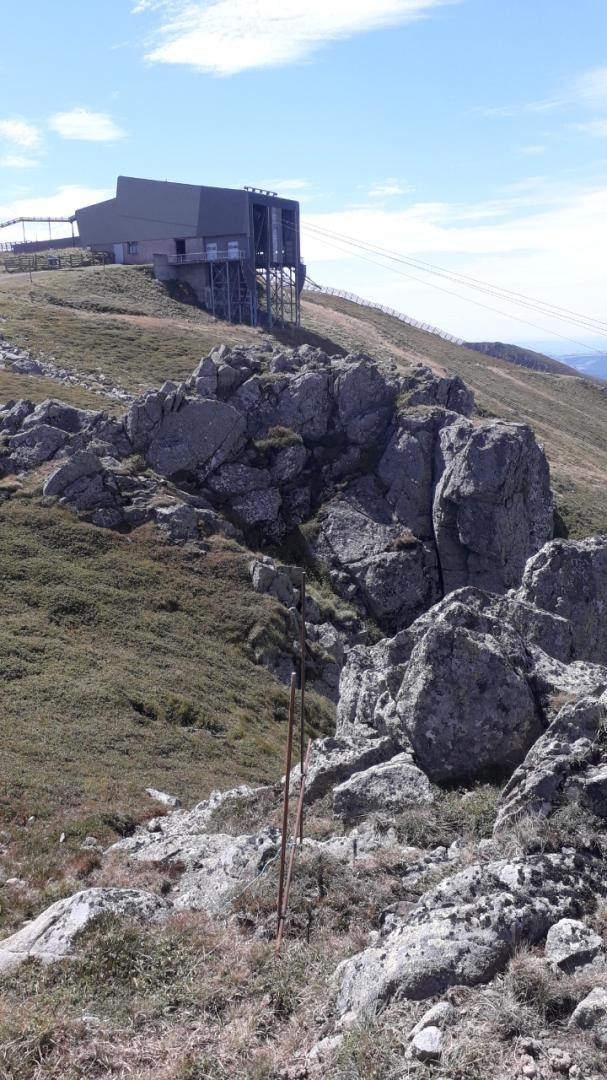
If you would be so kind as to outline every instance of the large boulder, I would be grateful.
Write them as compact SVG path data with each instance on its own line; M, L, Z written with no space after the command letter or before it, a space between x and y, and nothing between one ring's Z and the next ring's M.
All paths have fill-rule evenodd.
M577 917L594 909L597 899L607 895L602 861L581 855L561 853L530 856L526 858L471 865L424 894L410 915L376 946L369 948L342 963L336 973L338 1012L351 1018L368 1016L392 999L406 998L416 1000L432 997L457 984L471 986L488 981L503 967L516 948L525 943L533 944L543 938L553 924L564 917Z
M312 745L308 766L305 789L306 800L310 802L323 797L333 788L358 773L393 757L395 748L392 740L388 737L370 738L365 731L358 733L354 732L348 737L330 737L315 741Z
M398 813L408 806L433 802L434 798L429 780L422 771L413 764L411 754L401 753L384 763L374 765L353 775L333 789L333 808L335 815L347 822L356 821L372 813Z
M528 559L552 537L553 509L547 461L530 428L525 425L493 420L478 427L462 419L443 428L440 435L442 474L437 485L434 501L433 521L444 590L448 592L469 583L499 594L519 584Z
M22 929L0 943L0 973L13 970L29 958L45 963L49 963L67 958L73 953L80 933L103 915L110 914L146 920L155 919L169 913L170 905L157 895L132 889L108 888L91 888L56 902Z
M341 696L338 713L338 732L346 735L350 724L365 725L390 735L403 749L414 748L416 762L434 782L454 782L503 771L519 763L542 729L542 720L529 682L530 658L525 643L516 630L492 611L490 601L484 606L475 590L462 590L448 597L391 640L367 649L360 647L350 651L341 679Z
M545 545L527 564L518 594L523 600L567 620L572 638L572 658L607 665L607 537L594 537L580 541L555 540Z
M436 782L459 781L510 769L520 761L542 730L541 721L526 675L526 657L523 649L515 644L509 649L483 627L470 628L437 621L437 625L430 627L413 650L396 701L398 725L403 727L413 746L418 764Z

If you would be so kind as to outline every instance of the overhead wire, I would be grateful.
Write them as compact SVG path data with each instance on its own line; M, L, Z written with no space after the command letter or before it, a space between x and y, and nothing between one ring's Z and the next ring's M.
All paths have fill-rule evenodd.
M386 258L421 270L426 273L430 272L468 288L493 295L505 302L521 307L525 307L551 318L558 318L567 323L600 335L607 335L607 325L603 330L603 325L598 321L588 321L560 315L531 301L516 301L506 296L496 288L468 285L455 274L440 270L429 270L415 260L399 255L387 254L388 249L381 249L354 239L337 234L306 222L304 227L310 229L327 245L343 252L354 256L410 279L421 283L464 301L527 325L594 353L601 355L601 350L529 320L486 304L424 279L371 258L362 252L376 254L381 258Z
M380 254L386 258L412 266L425 272L448 278L458 283L477 288L482 291L486 291L505 299L510 297L526 306L532 306L543 311L547 314L558 313L559 318L567 316L567 320L586 324L601 331L607 331L607 322L582 313L510 290L486 281L415 258L378 245L372 245L352 237L306 222L306 227L346 243Z

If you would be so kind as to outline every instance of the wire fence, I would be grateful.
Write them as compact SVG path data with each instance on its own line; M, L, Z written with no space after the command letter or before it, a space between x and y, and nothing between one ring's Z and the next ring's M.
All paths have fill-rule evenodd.
M457 345L465 345L463 340L430 324L423 323L397 310L373 301L362 298L355 294L342 290L320 285L309 278L306 278L304 289L311 292L315 292L336 297L347 300L361 306L377 310L415 328L434 334L444 340Z
M104 265L113 261L113 257L105 253L83 251L77 252L70 252L63 254L58 252L33 254L5 255L0 247L0 261L8 273L18 273L43 270L72 269L96 265Z

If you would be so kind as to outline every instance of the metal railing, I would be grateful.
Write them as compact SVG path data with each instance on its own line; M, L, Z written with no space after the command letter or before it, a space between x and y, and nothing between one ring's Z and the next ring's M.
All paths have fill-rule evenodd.
M451 343L462 346L464 345L464 340L438 328L430 324L423 323L399 311L376 302L365 299L346 291L320 285L309 278L305 279L304 290L332 296L347 300L358 305L377 310L415 328L431 333Z
M246 253L239 249L236 250L209 252L208 251L188 253L168 256L168 262L172 265L179 265L191 263L227 261L243 261L246 257Z

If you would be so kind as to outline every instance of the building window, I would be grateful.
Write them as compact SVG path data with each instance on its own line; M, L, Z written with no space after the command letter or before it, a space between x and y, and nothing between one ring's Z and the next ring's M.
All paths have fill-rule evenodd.
M127 255L137 255L139 252L138 241L131 241L127 243Z

